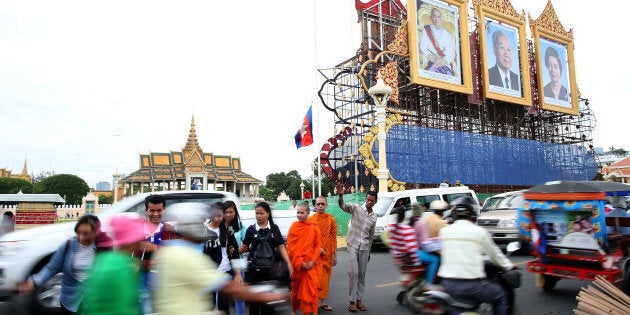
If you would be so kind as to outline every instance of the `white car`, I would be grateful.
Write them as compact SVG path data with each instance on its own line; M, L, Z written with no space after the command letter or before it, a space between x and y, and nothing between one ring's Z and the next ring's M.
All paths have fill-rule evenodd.
M477 219L477 224L487 230L491 235L495 243L500 244L506 244L517 241L521 243L521 251L528 253L530 249L529 242L523 239L518 230L517 222L517 211L522 205L524 201L523 194L524 190L519 190L498 194L486 199L481 209L481 213Z
M0 237L0 298L5 298L14 294L13 290L18 282L37 272L46 265L54 252L68 239L75 236L74 227L76 223L61 223L21 230L6 234ZM231 200L240 208L237 196L231 192L199 191L168 191L138 194L123 199L98 215L105 228L107 225L108 219L111 215L119 213L137 213L145 216L145 208L144 201L145 197L151 194L163 195L166 200L167 211L170 204L185 202L197 202L210 203ZM60 309L59 298L61 286L62 273L58 273L33 293L33 301L28 301L33 307L32 314L45 314L58 313Z

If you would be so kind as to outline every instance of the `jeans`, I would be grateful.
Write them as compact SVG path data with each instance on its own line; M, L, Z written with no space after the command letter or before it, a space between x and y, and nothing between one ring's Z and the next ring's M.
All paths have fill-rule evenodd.
M242 300L235 300L235 306L236 314L239 315L244 315L245 313L245 302ZM244 270L241 270L241 275L244 283L245 279L245 274Z
M499 315L508 315L509 306L508 295L501 286L486 279L461 279L443 278L440 283L445 289L447 293L453 296L465 297L465 298L479 303L488 302L493 304L494 314Z
M438 255L426 252L422 250L417 250L417 254L424 265L424 263L428 264L428 268L426 274L426 284L434 284L436 274L439 267L440 262L440 258Z

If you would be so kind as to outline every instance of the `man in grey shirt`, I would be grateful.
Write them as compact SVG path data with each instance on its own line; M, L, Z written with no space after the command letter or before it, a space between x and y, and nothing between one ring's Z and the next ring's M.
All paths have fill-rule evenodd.
M362 303L362 299L365 287L365 276L366 270L370 257L370 251L374 233L377 216L372 208L377 201L377 193L373 191L368 192L366 197L364 206L353 204L346 204L342 198L346 188L340 183L337 184L338 202L340 208L351 215L351 224L347 236L347 249L349 265L349 297L350 303L348 308L350 312L356 312L358 308L363 311L367 311L367 307Z

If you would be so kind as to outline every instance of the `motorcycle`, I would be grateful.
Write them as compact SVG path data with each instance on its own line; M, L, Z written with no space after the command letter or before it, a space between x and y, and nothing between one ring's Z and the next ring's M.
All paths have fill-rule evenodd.
M443 291L432 290L421 293L415 300L415 305L419 306L413 309L424 314L436 315L447 314L454 315L466 313L467 314L474 314L489 315L493 314L492 304L488 303L480 303L472 301L460 296L452 296ZM520 280L521 274L519 270L514 269L507 271L502 270L501 268L491 263L486 263L485 268L486 274L488 279L500 285L508 294L508 299L510 307L510 314L514 314L514 289L520 287ZM520 249L520 242L513 242L507 245L508 255Z
M270 315L281 314L287 314L291 311L291 307L289 299L289 288L279 282L274 280L269 281L264 281L250 286L251 290L258 293L272 293L286 293L287 299L283 300L274 301L266 303L259 309L260 314Z
M396 300L398 304L402 304L407 303L413 310L418 311L421 309L421 304L417 304L417 298L424 292L423 287L424 278L426 273L426 265L415 266L411 265L402 265L399 270L401 274L399 280L401 284L402 288L396 296Z

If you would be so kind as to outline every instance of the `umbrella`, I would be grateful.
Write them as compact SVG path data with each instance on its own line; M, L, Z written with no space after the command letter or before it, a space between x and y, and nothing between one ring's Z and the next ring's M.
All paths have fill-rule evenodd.
M616 182L602 181L554 181L548 182L533 187L526 191L529 193L555 193L578 192L604 192L608 195L618 195L616 196L627 195L630 193L630 185Z

